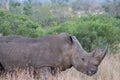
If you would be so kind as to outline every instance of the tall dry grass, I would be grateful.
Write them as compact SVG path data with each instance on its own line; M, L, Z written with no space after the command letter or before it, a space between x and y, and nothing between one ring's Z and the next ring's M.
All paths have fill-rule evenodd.
M96 73L93 77L92 75L91 77L81 73L77 71L73 68L72 68L61 73L55 76L54 77L48 74L42 75L41 74L39 79L34 79L32 75L30 75L28 71L20 71L15 74L11 75L12 74L7 74L6 77L1 77L0 80L120 80L120 52L119 54L105 57L105 58L99 67L99 69L97 73L97 75Z

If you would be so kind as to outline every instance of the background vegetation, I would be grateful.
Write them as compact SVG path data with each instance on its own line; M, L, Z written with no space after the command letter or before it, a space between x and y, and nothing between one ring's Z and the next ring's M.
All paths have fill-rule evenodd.
M75 35L86 50L90 51L90 50L95 48L96 46L103 47L108 43L113 50L114 48L113 44L114 45L120 43L120 13L120 1L118 0L107 0L103 1L95 0L69 0L51 0L44 2L40 2L44 0L35 0L37 1L31 0L23 0L22 2L18 0L1 0L0 3L1 8L0 11L0 32L3 36L14 35L20 35L28 37L42 37L51 34L57 34L61 32L67 32L71 34L71 35Z
M61 32L67 32L72 35L75 35L82 45L87 51L91 51L93 49L97 47L99 47L104 48L108 43L111 51L116 51L117 47L119 49L118 52L111 52L116 54L107 55L100 66L97 74L91 77L89 77L79 72L72 68L55 76L54 77L48 74L42 75L40 75L40 79L38 80L46 80L46 78L48 78L47 80L99 80L119 80L120 78L120 0L0 0L0 35L2 36L21 35L27 37L41 37L39 38L52 34L57 34ZM36 80L33 78L33 74L29 73L29 71L23 71L25 70L21 71L15 71L15 73L9 73L4 76L0 76L0 80Z

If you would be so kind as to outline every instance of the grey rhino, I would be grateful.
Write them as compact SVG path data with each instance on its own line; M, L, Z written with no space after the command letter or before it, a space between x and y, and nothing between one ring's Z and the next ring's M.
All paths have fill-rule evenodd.
M101 50L95 50L89 53L85 51L82 47L80 43L75 36L72 36L67 33L59 33L61 34L51 35L41 38L28 38L19 36L17 37L3 37L5 36L0 37L0 66L6 71L15 70L13 69L20 68L32 67L35 69L41 69L45 67L50 67L48 68L52 70L50 71L54 71L57 69L59 69L61 71L63 71L69 68L73 67L77 70L81 72L90 76L94 75L96 73L101 62L104 58L108 50L108 47L106 47L103 51Z

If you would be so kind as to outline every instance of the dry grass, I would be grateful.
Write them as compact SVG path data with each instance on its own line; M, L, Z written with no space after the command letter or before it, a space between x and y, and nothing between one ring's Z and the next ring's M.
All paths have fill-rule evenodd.
M99 67L99 69L97 73L98 74L94 74L96 75L90 77L85 75L86 74L83 74L77 71L73 68L68 70L61 73L56 76L52 77L51 75L47 74L40 76L40 79L34 79L32 75L28 75L30 74L26 71L20 71L15 74L12 75L8 74L7 73L6 77L1 77L0 80L46 80L47 77L47 80L120 80L120 54L118 55L117 53L117 56L107 56L103 61Z

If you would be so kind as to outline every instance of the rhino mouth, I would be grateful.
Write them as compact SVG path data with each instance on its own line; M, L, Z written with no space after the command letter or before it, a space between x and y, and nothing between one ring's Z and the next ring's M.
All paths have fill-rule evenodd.
M92 75L96 74L97 71L88 71L85 73L89 76L93 76Z

